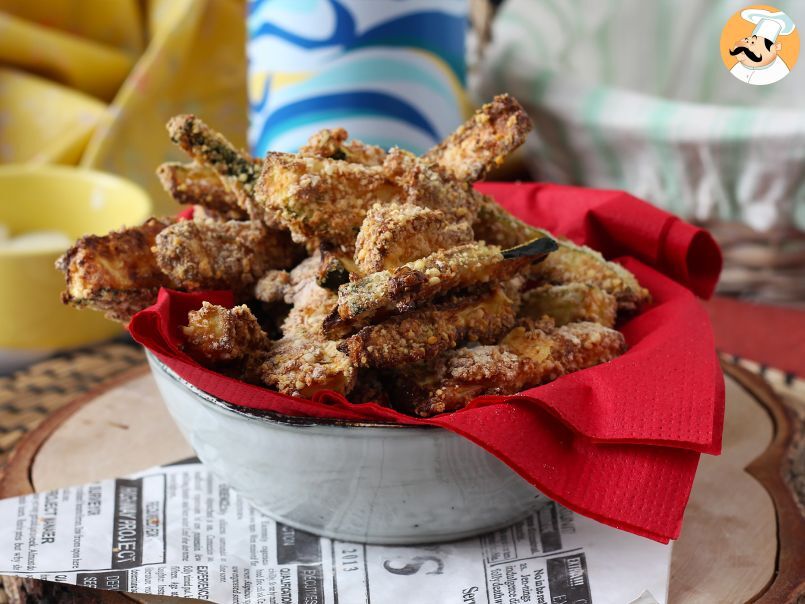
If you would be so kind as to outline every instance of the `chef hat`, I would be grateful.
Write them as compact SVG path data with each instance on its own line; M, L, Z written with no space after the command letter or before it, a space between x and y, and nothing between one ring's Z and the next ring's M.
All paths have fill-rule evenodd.
M746 9L741 12L741 17L746 20L756 24L752 34L765 38L773 42L777 39L778 35L788 35L795 29L795 25L791 19L783 12L773 12L763 9Z

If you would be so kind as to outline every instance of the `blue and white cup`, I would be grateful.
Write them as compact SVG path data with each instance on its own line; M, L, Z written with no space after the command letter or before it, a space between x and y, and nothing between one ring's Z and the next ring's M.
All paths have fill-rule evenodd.
M254 154L260 157L270 150L295 152L311 134L323 128L344 127L355 138L387 148L396 145L420 154L452 132L463 120L468 108L465 90L465 40L468 24L468 0L250 0L248 7L248 45L250 113L249 143Z

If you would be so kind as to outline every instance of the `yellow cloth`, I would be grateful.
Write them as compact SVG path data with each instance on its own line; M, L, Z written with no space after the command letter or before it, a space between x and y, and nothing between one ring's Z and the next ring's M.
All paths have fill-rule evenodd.
M161 189L153 171L163 161L183 159L183 154L171 145L164 127L168 118L177 113L194 113L228 136L236 145L245 146L248 113L245 48L245 7L242 0L22 0L0 0L0 163L66 163L116 173L136 181L152 194L158 213L174 213L177 207Z

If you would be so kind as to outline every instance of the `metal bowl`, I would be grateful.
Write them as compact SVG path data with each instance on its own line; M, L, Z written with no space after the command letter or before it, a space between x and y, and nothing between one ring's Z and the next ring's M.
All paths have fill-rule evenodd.
M202 391L177 375L150 352L148 360L157 385L174 420L203 463L267 515L290 526L334 539L382 544L405 544L455 540L503 527L531 512L543 495L490 453L460 436L438 427L291 417L239 407Z

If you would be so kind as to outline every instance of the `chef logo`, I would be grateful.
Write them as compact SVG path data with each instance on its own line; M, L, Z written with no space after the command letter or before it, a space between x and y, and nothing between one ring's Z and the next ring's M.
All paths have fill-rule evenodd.
M743 82L753 85L765 85L774 83L784 78L794 66L799 52L799 34L794 23L789 16L773 7L761 5L749 7L733 15L724 28L721 38L721 52L723 61L733 76Z

